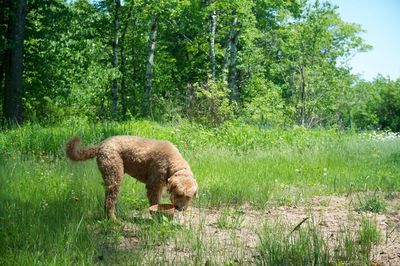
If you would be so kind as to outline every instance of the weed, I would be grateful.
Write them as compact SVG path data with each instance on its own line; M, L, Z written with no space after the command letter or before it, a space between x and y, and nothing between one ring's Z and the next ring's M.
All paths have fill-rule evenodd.
M320 200L319 203L321 206L328 207L330 204L329 200L323 199L324 200Z
M387 203L386 203L385 199L378 195L376 190L373 194L369 194L365 196L362 199L359 195L358 200L358 202L354 208L358 211L379 213L385 211Z
M233 208L235 209L227 208L223 208L221 211L217 221L217 227L221 229L239 229L244 220L243 215L244 211L239 208Z
M362 217L360 224L359 230L356 232L352 232L348 229L344 228L338 234L336 238L337 242L334 249L335 253L334 252L335 257L338 262L344 262L350 265L369 265L371 257L371 251L374 244L378 244L381 240L381 237L377 228L376 221L372 221L366 217Z
M381 241L381 237L377 227L377 223L376 220L372 221L366 217L362 217L361 222L361 228L359 232L359 243L361 251L364 255L365 253L368 258L371 253L371 249L373 244L377 244Z

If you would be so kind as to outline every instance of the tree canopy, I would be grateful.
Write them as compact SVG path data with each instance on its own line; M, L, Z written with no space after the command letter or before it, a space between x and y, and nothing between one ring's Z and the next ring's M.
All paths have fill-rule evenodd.
M1 58L1 120L30 121L52 124L62 120L78 118L93 121L108 119L125 120L142 117L159 120L186 119L214 125L233 119L268 127L292 125L296 124L308 127L323 126L400 130L400 80L394 81L379 75L372 83L351 74L348 61L355 53L368 51L371 47L359 37L363 30L359 25L343 21L330 1L307 0L181 0L150 1L146 0L74 0L22 0L16 1L0 0L2 6L0 26L1 40L0 52ZM17 71L9 66L13 56L23 51L22 82L10 83ZM23 25L23 50L15 35L15 29L20 29Z

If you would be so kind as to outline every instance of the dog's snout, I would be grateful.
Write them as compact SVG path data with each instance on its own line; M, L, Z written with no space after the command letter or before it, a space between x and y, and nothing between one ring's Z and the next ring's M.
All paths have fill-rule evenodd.
M183 211L184 210L184 206L180 205L174 207L179 211Z

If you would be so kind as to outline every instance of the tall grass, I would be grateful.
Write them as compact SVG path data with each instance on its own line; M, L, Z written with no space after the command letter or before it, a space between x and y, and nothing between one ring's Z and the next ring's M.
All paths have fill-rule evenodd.
M99 208L92 206L99 206L99 200L97 186L89 184L89 180L81 180L77 182L64 162L56 161L51 164L33 159L21 161L2 161L0 173L1 184L0 191L0 248L2 252L0 259L0 265L30 265L41 264L56 265L61 262L67 264L73 264L77 261L91 263L94 250L90 235L87 226L87 217L92 216L92 212ZM84 174L80 169L75 173Z
M137 135L151 138L166 139L176 144L183 154L190 162L202 186L206 202L215 204L219 202L240 203L249 198L259 204L271 198L278 198L282 203L296 201L297 195L327 193L339 193L380 188L395 191L399 186L399 175L397 169L400 158L400 138L381 141L349 132L338 132L334 130L306 130L299 127L292 130L263 130L256 127L231 125L212 129L187 123L161 125L147 121L139 121L132 123L76 124L72 123L50 128L43 128L37 125L28 125L17 129L0 132L0 157L4 160L16 160L20 162L27 158L47 158L51 160L64 159L64 144L73 134L82 136L84 145L96 144L108 136L120 134ZM293 198L281 198L282 190L291 194ZM259 195L251 196L255 190Z
M100 124L88 124L77 122L66 122L58 126L44 128L36 124L26 125L22 127L8 130L0 132L0 144L2 148L1 154L12 151L24 154L29 154L43 151L50 155L63 156L63 143L72 136L77 135L82 136L85 142L89 144L97 143L110 136L117 135L133 135L142 136L150 138L167 139L176 144L180 149L187 150L198 150L204 147L227 148L232 151L237 151L241 152L280 146L285 144L289 144L296 148L310 147L322 141L328 144L334 139L339 140L347 137L347 134L339 134L335 131L318 130L310 131L300 127L289 130L275 129L277 130L265 130L252 126L228 124L222 127L216 128L207 128L197 124L191 124L187 122L183 122L178 124L169 124L161 125L154 122L146 121L124 122L123 123L107 122Z
M151 138L166 139L176 144L190 163L200 186L199 198L192 204L203 207L221 207L233 205L249 204L258 208L264 208L271 204L294 204L308 196L323 194L332 194L380 189L384 191L398 191L400 184L398 168L400 157L400 138L382 140L349 132L339 132L332 130L307 130L300 128L289 130L263 130L255 127L231 125L213 129L187 123L162 125L146 121L139 121L132 123L108 123L93 125L72 122L58 127L44 128L37 125L29 125L14 129L0 132L0 265L57 265L105 263L112 261L140 263L144 252L163 240L156 237L161 229L165 231L165 238L181 230L168 231L170 227L144 223L138 225L149 234L139 235L148 246L143 249L130 250L122 254L115 248L98 239L93 232L105 226L103 237L109 237L110 226L102 223L104 217L103 206L104 194L101 177L94 161L75 163L66 160L64 153L64 143L73 135L83 136L84 145L96 144L108 136L120 134L138 135ZM147 203L144 186L128 176L124 180L116 214L124 220L130 220L130 211L146 209ZM220 227L235 227L235 214L228 214L220 219ZM203 244L198 236L193 236L193 250L201 255ZM158 232L156 236L150 232Z

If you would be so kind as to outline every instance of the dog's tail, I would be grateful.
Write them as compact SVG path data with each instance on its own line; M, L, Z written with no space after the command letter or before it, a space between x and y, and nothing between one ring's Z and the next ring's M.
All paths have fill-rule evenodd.
M69 159L76 161L80 161L87 160L93 158L97 155L99 151L99 147L98 146L85 148L78 148L80 142L80 138L76 136L72 138L66 143L66 154Z

